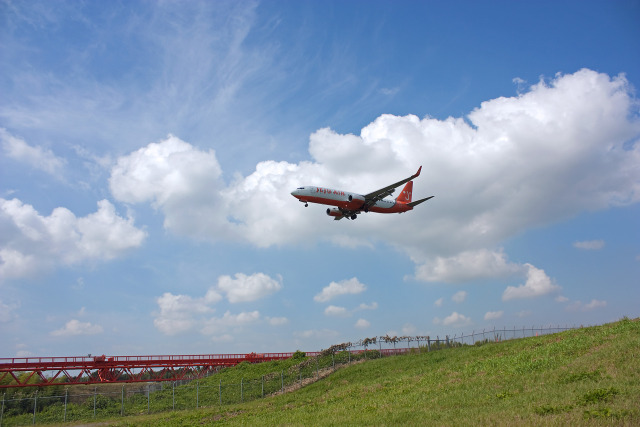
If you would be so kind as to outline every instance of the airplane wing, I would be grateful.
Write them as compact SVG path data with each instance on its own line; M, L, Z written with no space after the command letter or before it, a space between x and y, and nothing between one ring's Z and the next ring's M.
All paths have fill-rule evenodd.
M420 175L421 170L422 166L421 165L416 174L413 175L396 183L392 184L388 186L364 195L365 202L362 208L366 210L369 207L374 205L377 201L381 200L390 195L394 192L396 188L412 180Z
M436 196L431 196L426 198L425 198L412 202L406 204L409 205L409 206L414 207L419 204L432 198Z

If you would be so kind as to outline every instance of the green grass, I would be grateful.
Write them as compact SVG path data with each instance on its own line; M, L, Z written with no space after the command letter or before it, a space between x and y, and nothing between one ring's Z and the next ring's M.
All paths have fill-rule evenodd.
M544 336L440 350L433 352L377 359L343 368L323 379L296 391L242 404L215 405L205 408L149 415L108 419L106 425L137 425L158 426L224 424L231 425L279 425L284 424L307 425L389 425L393 424L448 425L611 425L640 425L640 319L625 319L619 322ZM257 365L249 365L240 369L259 369Z

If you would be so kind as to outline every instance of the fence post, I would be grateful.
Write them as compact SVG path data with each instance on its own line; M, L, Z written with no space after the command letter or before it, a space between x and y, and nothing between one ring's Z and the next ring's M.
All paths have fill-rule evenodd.
M147 384L147 412L149 415L150 411L150 384Z
M97 387L94 387L94 391L93 408L93 418L97 417L96 416L96 405L97 391Z
M332 366L335 371L335 364L334 353L332 353Z
M65 388L65 396L64 411L64 415L63 419L65 423L66 421L67 410L68 394L68 388Z
M2 406L0 412L0 426L2 425L3 415L5 403L5 397L6 393L3 393L2 402Z
M427 348L428 352L431 352L431 349L430 336L427 336Z
M262 383L261 397L264 398L264 374L262 377L261 385Z
M302 387L302 368L300 364L299 366L299 377L300 387Z
M199 380L196 380L196 409L200 408L199 407Z
M241 378L241 402L243 402L243 378Z
M222 401L221 386L221 378L219 381L219 401L220 405L222 405Z
M281 391L284 392L284 388L283 375L283 371L281 371Z
M124 391L125 387L123 383L122 389L121 406L121 416L125 415L124 414Z
M319 379L319 372L318 363L318 359L316 356L316 378Z
M175 381L172 381L172 410L176 411L175 410Z
M37 398L38 390L36 390L34 397L34 402L33 419L32 424L34 424L35 426L36 414L37 402Z

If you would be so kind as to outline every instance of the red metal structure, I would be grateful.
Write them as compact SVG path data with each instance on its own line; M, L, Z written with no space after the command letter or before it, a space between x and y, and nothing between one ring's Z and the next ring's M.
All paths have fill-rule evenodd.
M49 386L115 383L173 381L201 378L222 367L234 366L242 362L257 363L275 360L283 360L292 357L295 353L250 353L244 354L177 355L139 356L113 356L51 357L11 358L0 358L0 388ZM409 352L411 348L400 348L396 349L379 349L380 355L387 356ZM306 356L313 357L321 355L321 352L305 352ZM352 355L364 350L351 350Z
M251 353L245 354L180 355L160 356L105 356L12 358L0 358L0 388L61 385L134 382L174 381L189 378L200 378L221 367L233 366L243 362L256 363L273 360L282 360L292 357L293 353L266 353L262 354ZM306 355L313 356L320 354L311 352ZM7 377L13 379L7 383Z

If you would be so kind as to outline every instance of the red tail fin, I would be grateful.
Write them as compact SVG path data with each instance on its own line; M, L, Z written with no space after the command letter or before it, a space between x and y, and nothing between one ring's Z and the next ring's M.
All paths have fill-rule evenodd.
M403 203L410 203L412 199L412 193L413 181L409 181L405 186L398 197L396 198L396 202Z

